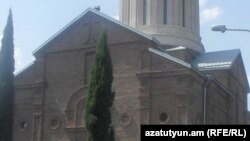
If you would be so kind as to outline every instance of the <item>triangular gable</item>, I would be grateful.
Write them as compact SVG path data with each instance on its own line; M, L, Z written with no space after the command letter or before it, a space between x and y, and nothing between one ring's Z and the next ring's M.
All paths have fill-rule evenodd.
M81 19L86 15L91 12L92 13L102 17L103 18L109 21L126 29L146 39L156 42L151 36L144 33L123 23L107 15L102 13L97 10L90 8L88 8L80 15L73 20L63 28L55 34L34 51L33 55L34 54L36 56L38 54L47 47L49 46L47 45L54 41L57 37L68 29L75 23Z

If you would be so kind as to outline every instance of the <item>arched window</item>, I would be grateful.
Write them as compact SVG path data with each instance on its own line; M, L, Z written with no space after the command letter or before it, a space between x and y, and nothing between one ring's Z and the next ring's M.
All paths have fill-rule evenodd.
M131 10L130 7L131 9L130 0L126 1L128 2L128 10L127 8L128 12L128 24L130 24L130 13L131 15L130 10Z
M186 3L185 5L185 0L182 0L182 22L183 20L182 25L184 28L186 25L186 20L185 12L186 8L185 7Z
M148 4L148 0L143 0L143 25L146 25L147 23L147 10L148 12L147 8Z
M167 9L168 5L168 0L164 0L163 3L163 23L166 24L167 24L167 15L168 13L167 11L168 7Z

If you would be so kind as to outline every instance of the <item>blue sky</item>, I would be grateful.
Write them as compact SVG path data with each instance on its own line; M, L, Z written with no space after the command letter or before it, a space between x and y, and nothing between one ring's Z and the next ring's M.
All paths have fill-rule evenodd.
M29 64L34 60L32 52L55 33L63 27L81 13L87 8L99 5L101 6L101 12L116 18L118 18L119 12L119 0L46 0L0 0L0 39L2 36L2 32L6 23L8 13L10 6L13 10L15 47L16 69L17 72ZM246 28L250 29L250 17L249 19L250 11L250 0L242 0L238 1L234 0L200 0L200 9L201 33L202 41L205 47L206 51L212 51L232 49L238 48L241 49L242 54L248 78L250 79L250 54L250 33L238 32L226 32L225 34L210 31L211 25L220 24L226 24L228 28Z

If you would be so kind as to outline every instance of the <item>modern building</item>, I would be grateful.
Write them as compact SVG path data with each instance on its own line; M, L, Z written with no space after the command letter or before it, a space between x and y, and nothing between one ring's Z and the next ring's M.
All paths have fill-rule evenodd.
M201 42L199 20L199 0L120 0L120 21L114 19L95 9L88 9L43 44L34 52L35 61L15 77L15 94L14 141L24 140L29 141L85 141L87 137L86 130L83 118L84 104L91 70L94 61L96 42L103 28L108 30L108 43L112 58L114 79L113 88L116 94L115 101L112 109L112 123L114 127L116 141L140 141L140 124L247 124L247 94L249 90L249 86L240 50L229 50L213 52L206 52Z

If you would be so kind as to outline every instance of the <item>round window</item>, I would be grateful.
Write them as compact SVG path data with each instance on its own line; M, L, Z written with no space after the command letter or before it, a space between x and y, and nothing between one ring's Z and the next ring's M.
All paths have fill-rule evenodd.
M123 126L128 126L131 122L132 118L131 120L131 116L130 118L127 114L122 114L120 120L120 124Z
M121 117L121 122L126 123L129 121L129 117L126 115L125 115Z
M61 123L59 119L55 118L53 118L50 122L50 128L55 130L59 128Z
M160 124L161 122L162 124L167 122L168 121L168 117L167 113L161 113L159 117Z

